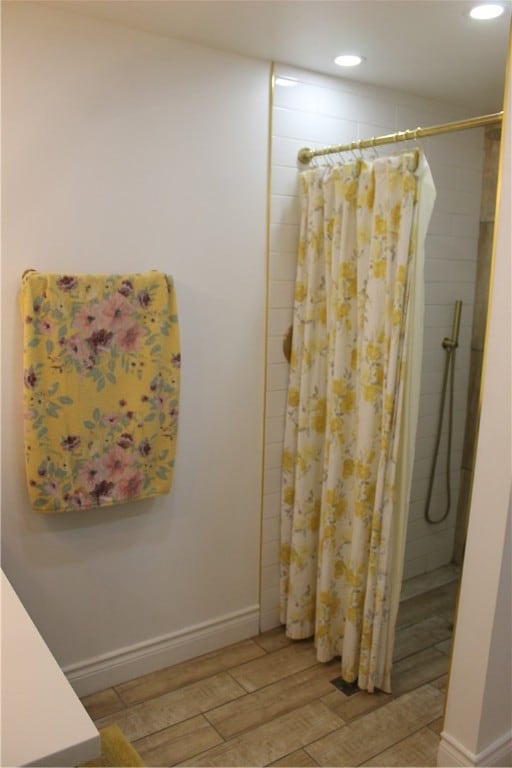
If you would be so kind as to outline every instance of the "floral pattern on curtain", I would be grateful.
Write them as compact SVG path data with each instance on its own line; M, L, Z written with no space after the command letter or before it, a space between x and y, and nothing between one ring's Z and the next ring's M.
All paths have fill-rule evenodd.
M283 461L281 535L281 619L290 638L299 639L314 636L319 661L327 661L341 655L341 677L368 690L390 690L391 654L386 646L397 614L390 609L389 578L393 555L393 526L406 523L395 519L395 491L403 395L409 300L417 239L415 235L419 151L372 160L355 159L338 166L311 169L300 174L302 209Z

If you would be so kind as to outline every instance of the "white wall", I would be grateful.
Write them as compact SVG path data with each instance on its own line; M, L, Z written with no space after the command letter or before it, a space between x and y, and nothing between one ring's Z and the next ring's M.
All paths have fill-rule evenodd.
M479 225L480 195L484 145L482 128L462 133L440 136L422 141L436 184L437 198L426 244L426 307L421 399L404 573L406 578L421 574L451 561L460 475L468 379L473 300ZM288 367L282 352L282 339L292 319L299 216L297 151L305 145L314 148L472 116L465 110L382 88L377 88L279 65L274 75L297 79L296 87L276 87L272 118L271 217L267 395L262 572L262 628L278 624L279 512L281 462ZM452 457L452 507L448 519L437 527L426 524L423 515L434 446L445 354L441 347L441 340L451 333L455 299L463 300L459 350L456 355L454 426ZM445 508L446 458L445 434L439 457L431 510L434 517L440 517Z
M505 95L502 154L500 159L501 179L494 248L494 265L486 342L486 355L483 375L482 404L472 497L444 725L438 757L438 765L449 766L469 765L512 766L512 613L511 606L512 566L511 533L512 499L511 493L512 457L511 434L512 404L512 322L510 295L512 275L510 257L512 242L510 212L512 204L511 177L512 157L511 153L512 91L510 82L512 59L509 47L508 66L508 89Z
M268 137L269 64L78 17L64 8L55 10L28 3L6 2L2 12L3 226L2 257L3 366L2 563L5 571L54 655L83 692L257 632L264 376L266 146ZM42 517L29 509L24 478L22 422L22 329L17 296L24 268L58 272L122 272L158 269L174 275L177 290L183 357L180 425L174 485L169 496L105 510Z

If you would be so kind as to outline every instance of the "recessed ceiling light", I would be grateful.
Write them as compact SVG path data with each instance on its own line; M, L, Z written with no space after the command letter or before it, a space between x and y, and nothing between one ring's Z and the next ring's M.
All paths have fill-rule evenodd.
M361 64L364 59L363 57L355 54L344 54L336 57L334 61L338 66L348 67L352 67Z
M491 3L487 3L478 5L472 8L469 15L474 19L483 20L494 19L501 15L504 11L504 6L499 4Z
M290 87L295 86L299 83L298 82L297 80L293 78L283 77L276 77L274 82L277 85L285 87Z

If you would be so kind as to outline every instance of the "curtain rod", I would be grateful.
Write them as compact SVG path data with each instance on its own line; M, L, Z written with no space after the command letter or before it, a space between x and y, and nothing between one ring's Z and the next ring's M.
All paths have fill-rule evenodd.
M419 127L415 129L402 131L391 134L354 141L348 144L344 144L328 146L322 149L315 150L308 148L301 148L298 153L298 160L303 164L307 164L315 157L347 151L364 149L401 141L416 140L424 137L473 128L501 121L503 116L503 111L482 116L423 128Z

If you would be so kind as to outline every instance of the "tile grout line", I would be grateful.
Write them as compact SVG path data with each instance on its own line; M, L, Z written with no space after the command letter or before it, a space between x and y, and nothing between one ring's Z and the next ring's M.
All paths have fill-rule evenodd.
M167 729L182 725L196 718L204 717L206 715L202 712L200 712L185 718L184 719L172 724L164 726L163 728L158 728L154 731L149 732L145 735L133 740L131 743L135 744L142 741L147 738L151 737L163 732ZM211 725L210 721L207 722Z
M202 714L213 729L219 736L221 739L223 744L227 743L228 739L225 738L215 725L208 717L208 713L213 711L217 708L213 708ZM197 755L193 755L194 757ZM219 746L221 745L216 745Z
M439 718L435 718L429 722L422 725L407 735L399 739L395 742L384 749L365 758L364 762L359 763L358 766L364 766L367 762L367 761L375 758L383 754L389 750L394 748L408 739L426 728L430 728L430 724L434 722ZM432 731L432 732L437 736L439 735Z
M291 714L295 709L317 702L321 704L332 712L332 714L345 724L342 718L321 700L327 694L323 694L319 696L315 696L299 705L293 704L286 707L276 716L272 716L254 725L248 726L240 730L235 732L229 737L222 737L225 743L228 743L236 738L241 737L262 726L266 725L279 717ZM276 683L272 683L247 694L248 696L255 695ZM274 682L279 683L298 673L293 673ZM204 715L212 725L217 730L208 717L208 713L203 713ZM220 707L215 707L207 712L211 712L225 705L220 705ZM289 754L298 750L293 748Z
M130 742L136 749L139 749L138 744L145 739L163 732L169 728L181 725L198 717L203 717L207 719L203 712L192 716L173 724L157 730ZM221 739L224 744L226 742L221 735L208 720L207 722L216 732ZM201 753L196 753L186 757L187 760L197 756ZM175 761L171 766L178 765ZM204 753L209 750L203 750ZM172 768L170 766L165 768ZM220 744L215 746L221 746ZM160 768L164 768L162 765Z
M176 687L164 690L155 695L151 695L141 699L134 700L133 702L124 704L123 711L130 710L146 703L154 701L170 694L185 691L192 686L200 684L220 675L228 675L232 681L242 689L242 693L231 700L232 701L247 694L246 689L234 678L229 674L229 670L225 669L221 669L211 674L208 674L183 685L179 685ZM112 716L116 714L118 712L113 712ZM111 715L105 715L101 717L107 717Z
M121 705L122 709L124 709L126 708L126 704L125 703L121 697L119 693L114 686L112 686L112 690L113 690L117 699Z
M322 736L305 745L298 746L295 750L287 754L290 754L299 749L303 749L314 762L319 765L315 758L307 751L307 747L336 732L341 730L347 726L347 723L338 715L331 711L331 714L339 720L341 724L340 725L329 730ZM329 709L326 704L322 705L327 709Z
M294 675L312 668L321 662L316 659L310 664L295 671L287 674L252 690L248 690L232 673L233 670L251 663L258 660L258 658L240 665L236 665L226 671L235 682L246 690L248 694L253 694L263 690L278 682L285 680ZM292 640L292 643L267 653L267 658L285 649L286 648L293 647L294 643ZM313 639L307 639L305 640L295 641L298 643L312 643ZM328 664L332 663L335 659L325 663Z
M271 768L281 761L285 759L293 754L298 751L303 750L307 755L313 762L315 766L318 766L318 768L321 768L318 762L307 753L305 747L299 747L292 750L282 757L275 761L269 764L269 768Z
M224 746L228 747L231 743L235 743L240 739L269 725L279 718L289 715L297 709L310 705L316 702L320 702L320 696L299 707L293 707L286 712L281 713L277 716L256 725L234 735L228 739L224 739L222 743L191 757L206 757L209 751L214 751ZM335 732L346 726L346 724L341 717L332 712L329 713L338 720L341 724L326 731L320 738L330 735ZM288 752L270 763L263 764L269 765L282 759L288 755L301 749L305 750L306 746L298 743ZM325 709L329 709L325 704ZM315 739L311 744L319 739ZM187 758L188 761L193 758Z

